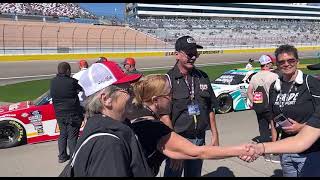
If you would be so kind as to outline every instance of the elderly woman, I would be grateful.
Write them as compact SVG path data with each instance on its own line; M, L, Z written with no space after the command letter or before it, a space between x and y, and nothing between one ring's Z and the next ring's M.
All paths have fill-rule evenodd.
M134 84L134 103L138 106L142 106L150 112L149 115L141 117L131 120L131 125L139 140L144 150L147 161L154 173L154 175L157 175L161 163L168 157L174 159L218 159L243 155L253 154L253 151L249 152L244 145L240 146L225 147L213 146L197 146L173 131L158 119L160 114L165 114L170 111L172 94L171 89L170 81L166 75L147 75Z
M87 97L85 107L88 119L82 134L77 143L76 149L82 148L78 152L73 167L74 176L119 176L123 177L127 176L131 177L138 176L151 176L151 172L149 168L139 143L136 139L134 132L128 126L123 123L124 119L124 113L127 102L130 96L127 90L130 82L140 79L141 75L126 75L116 63L111 61L93 64L80 78L79 83L82 86ZM98 135L102 133L106 135L96 137L89 139L93 135Z
M260 155L264 153L283 153L280 157L283 175L288 177L315 176L320 176L320 120L320 81L311 76L302 73L297 67L299 63L298 53L295 47L288 45L281 45L275 52L277 65L282 74L282 77L273 83L270 88L270 106L275 118L273 119L283 128L282 139L281 141L269 143L261 143L257 145L248 145L256 148L256 153ZM252 159L243 156L242 159L250 161Z

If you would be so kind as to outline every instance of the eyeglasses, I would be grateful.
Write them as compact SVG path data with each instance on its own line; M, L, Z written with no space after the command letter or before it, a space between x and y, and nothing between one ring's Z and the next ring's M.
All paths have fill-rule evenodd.
M298 60L293 58L292 59L284 60L278 60L277 62L278 66L279 64L280 66L285 64L286 62L291 65L297 62Z
M183 51L179 51L182 53L189 59L193 59L191 58L195 57L195 59L199 57L201 55L197 52L196 54L192 53L187 53Z
M121 92L131 95L133 94L133 89L130 85L130 87L124 87L126 88L115 86L115 88L111 93L111 94L118 91Z

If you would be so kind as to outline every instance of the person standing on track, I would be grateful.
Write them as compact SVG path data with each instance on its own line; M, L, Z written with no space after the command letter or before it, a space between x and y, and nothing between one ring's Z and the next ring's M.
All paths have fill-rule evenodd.
M60 134L58 140L58 144L59 154L58 156L59 160L59 164L69 160L70 157L67 152L67 144L69 148L69 154L73 154L77 141L79 135L79 131L83 120L83 113L80 104L78 96L78 92L83 91L77 80L71 77L71 67L69 63L65 62L61 62L58 66L58 74L51 80L50 91L57 121L60 130Z

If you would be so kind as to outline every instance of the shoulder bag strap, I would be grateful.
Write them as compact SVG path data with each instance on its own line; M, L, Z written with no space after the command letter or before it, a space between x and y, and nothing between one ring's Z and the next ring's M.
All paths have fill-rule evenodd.
M72 161L70 165L72 168L74 165L74 163L78 153L83 145L84 145L91 139L98 136L111 136L115 138L120 139L119 137L113 134L107 133L98 133L91 135L87 138L85 140L80 146L77 151L73 154L72 159Z

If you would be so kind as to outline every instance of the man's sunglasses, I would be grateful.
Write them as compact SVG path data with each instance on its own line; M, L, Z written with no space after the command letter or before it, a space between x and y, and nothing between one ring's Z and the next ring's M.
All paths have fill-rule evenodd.
M298 60L293 58L292 59L284 60L279 60L278 59L277 64L282 65L283 65L287 62L289 64L293 64L297 62Z

